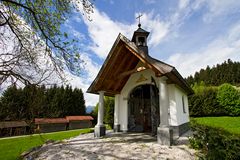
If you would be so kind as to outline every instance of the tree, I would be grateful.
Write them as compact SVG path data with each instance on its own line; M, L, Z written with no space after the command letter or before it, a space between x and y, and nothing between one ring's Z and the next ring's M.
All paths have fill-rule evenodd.
M105 96L104 99L104 122L105 124L109 124L112 128L113 127L114 121L114 99L113 97L109 97ZM92 112L92 116L93 116L95 120L97 120L98 112L98 108L99 104L97 103L93 111Z
M70 115L85 115L86 113L86 109L84 97L82 90L80 89L75 88L73 92L73 98L72 96L73 103L72 109L73 107L73 113Z
M22 89L16 89L18 88L14 85L12 86L11 86L5 91L4 92L1 99L1 107L2 107L1 111L2 111L0 114L1 120L8 119L15 120L19 120L26 116L26 106L22 104L24 104L24 100L22 94Z
M221 105L227 110L230 115L235 116L239 116L240 114L240 92L231 85L226 83L222 85L219 88L217 95L217 99L220 105Z
M202 81L208 86L212 85L216 86L220 85L224 83L229 83L237 86L240 85L240 62L234 62L229 59L228 60L223 62L222 64L217 64L215 67L214 65L211 69L208 65L206 68L207 69L202 69L194 74L194 77L190 76L186 79L189 84L194 85L194 83L200 84Z
M39 84L44 81L48 80L51 75L54 74L59 76L59 78L64 79L62 72L65 64L74 73L78 71L80 61L79 49L76 45L76 40L72 39L69 39L67 33L62 33L60 27L69 16L75 9L81 10L81 6L83 9L83 13L89 15L93 10L93 5L90 0L75 0L74 2L70 0L43 0L39 1L31 0L1 0L0 5L0 49L0 85L9 80L13 83L17 81L20 81L25 84Z
M63 86L60 87L54 86L50 88L46 88L45 86L38 87L34 85L28 85L23 88L18 88L14 85L5 90L0 100L0 120L8 119L13 120L32 120L35 118L43 118L64 117L70 115L85 115L85 102L83 94L81 89L76 89L72 90L72 88L68 86L64 88Z
M107 125L108 123L113 129L114 119L114 98L112 97L106 97L104 98L105 102L105 104L104 108L105 106L105 112L104 121Z

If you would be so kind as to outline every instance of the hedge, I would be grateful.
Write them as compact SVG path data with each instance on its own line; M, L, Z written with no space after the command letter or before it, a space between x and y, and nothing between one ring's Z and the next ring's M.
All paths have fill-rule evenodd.
M207 87L200 91L189 97L189 106L190 116L194 117L211 116L221 116L228 115L224 107L221 106L217 100L217 92L218 92L217 88L209 87Z
M224 84L218 87L204 86L204 84L203 84L193 86L195 93L196 94L189 96L189 106L190 116L195 117L217 116L240 116L240 91L231 85L229 84Z
M191 126L193 133L193 137L189 139L191 147L195 149L199 149L204 156L204 157L201 158L212 159L216 159L220 160L223 159L223 160L227 159L231 160L240 159L240 135L227 132L226 130L220 128L216 128L200 124L193 120L191 120Z

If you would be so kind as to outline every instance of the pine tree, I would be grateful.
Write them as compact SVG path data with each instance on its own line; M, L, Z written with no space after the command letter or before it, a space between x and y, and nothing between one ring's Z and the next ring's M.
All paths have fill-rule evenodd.
M214 86L218 86L224 83L230 83L234 85L240 85L240 62L233 62L232 60L228 59L228 60L223 62L222 64L216 64L218 65L214 66L211 68L208 66L207 65L206 69L202 69L194 74L194 77L190 76L187 79L186 77L187 82L191 85L194 85L194 83L199 83L202 81L207 85L209 86L214 85Z

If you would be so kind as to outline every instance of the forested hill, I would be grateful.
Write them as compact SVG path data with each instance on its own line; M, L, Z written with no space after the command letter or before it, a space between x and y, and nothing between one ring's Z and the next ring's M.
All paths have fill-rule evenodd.
M201 69L199 72L195 72L194 76L190 76L186 78L187 82L191 85L192 85L195 83L199 83L202 81L206 84L204 85L209 85L218 86L224 83L229 83L233 85L240 86L240 62L233 62L232 60L228 59L228 60L223 62L222 64L217 64L215 67L214 65L211 69L208 65L205 69Z

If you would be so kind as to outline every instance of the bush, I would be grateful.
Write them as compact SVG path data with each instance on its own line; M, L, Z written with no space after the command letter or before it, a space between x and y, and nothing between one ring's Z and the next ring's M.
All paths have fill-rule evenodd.
M191 120L191 126L193 133L194 133L192 138L190 139L189 140L191 146L195 149L200 149L203 154L204 154L206 159L219 159L217 160L226 159L240 159L240 151L239 153L240 147L240 135L230 133L220 128L216 128L200 124L193 120Z
M195 84L193 87L194 92L195 90L195 94L189 97L189 106L190 116L196 117L213 116L239 116L240 114L240 91L233 87L232 85L228 84L224 84L219 87L208 87L203 84L205 83L201 83L199 84Z
M203 87L205 88L197 89L197 93L195 90L195 94L189 97L189 106L190 116L196 117L209 116L220 116L227 115L227 114L224 108L219 103L216 98L217 94L218 91L216 87Z
M224 84L220 86L217 95L217 100L221 106L223 106L228 113L232 116L239 116L240 114L240 92L231 85L229 84Z

